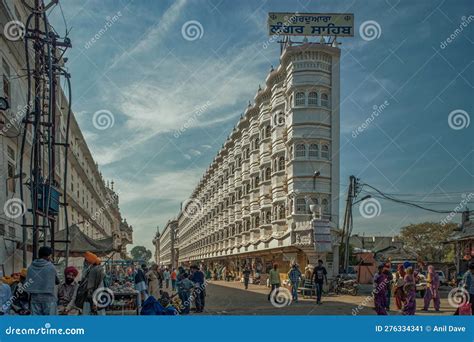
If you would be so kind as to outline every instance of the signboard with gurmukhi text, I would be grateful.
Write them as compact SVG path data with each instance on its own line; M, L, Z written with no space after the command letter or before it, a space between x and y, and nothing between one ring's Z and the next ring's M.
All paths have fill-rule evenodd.
M268 19L269 35L293 35L316 36L331 36L350 37L354 36L354 15L350 13L290 13L270 12Z

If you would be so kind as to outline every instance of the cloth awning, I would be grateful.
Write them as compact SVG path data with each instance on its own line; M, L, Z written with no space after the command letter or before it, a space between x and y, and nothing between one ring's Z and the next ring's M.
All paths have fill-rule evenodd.
M78 255L82 255L84 252L89 251L99 256L107 255L115 250L113 244L113 237L109 237L104 239L96 240L91 238L84 233L80 229L77 225L73 225L68 229L70 229L69 236L69 251L71 256ZM66 249L66 242L55 242L55 251L60 253L64 253ZM56 232L55 240L66 241L66 229Z

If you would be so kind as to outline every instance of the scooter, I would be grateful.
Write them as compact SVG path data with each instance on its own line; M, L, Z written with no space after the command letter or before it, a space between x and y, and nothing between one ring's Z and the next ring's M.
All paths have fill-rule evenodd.
M336 294L347 294L355 296L358 294L358 289L359 285L357 281L352 279L344 280L339 274L336 278L336 283L335 290L334 290Z

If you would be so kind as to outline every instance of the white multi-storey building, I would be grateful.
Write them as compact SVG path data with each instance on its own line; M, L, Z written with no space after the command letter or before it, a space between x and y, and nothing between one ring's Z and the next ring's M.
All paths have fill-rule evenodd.
M177 260L176 241L177 243L176 235L178 227L178 221L175 219L170 219L167 223L164 229L159 236L159 244L158 242L159 250L159 264L163 266L173 268L177 266Z
M334 229L338 227L339 153L340 116L339 110L340 82L339 60L340 49L323 44L307 43L286 47L281 56L281 64L267 76L265 88L259 90L236 126L227 139L184 206L178 218L179 258L180 263L201 262L210 267L223 266L239 268L248 263L264 272L274 262L279 263L282 271L294 260L301 265L312 264L320 257L327 262L327 266L335 272L338 265L338 247L334 247L332 253L323 253L315 250L313 230L311 224L310 204L329 221Z
M25 74L25 62L24 43L22 39L10 40L4 35L0 35L0 96L8 100L10 108L0 113L0 269L7 274L19 271L22 266L22 218L7 213L9 203L13 203L13 198L19 200L19 165L22 128L21 121L28 110L26 95L27 91L27 80L20 76ZM69 137L70 147L68 155L68 181L67 198L62 198L61 202L68 202L69 226L76 225L90 238L97 240L114 236L114 248L124 256L126 244L132 244L132 229L122 217L119 207L119 199L113 188L113 183L105 182L91 153L75 117L71 114ZM8 22L17 21L25 23L28 13L19 1L0 1L1 33ZM62 90L58 89L56 97L56 122L57 128L55 141L59 143L65 142L68 101ZM63 194L64 158L62 147L57 147L57 166L51 176L54 183L59 186L58 190ZM23 156L25 177L24 181L28 181L32 134L28 132L26 138L26 148ZM65 230L64 209L61 205L56 221L56 231ZM28 228L28 264L31 260L31 245L32 231ZM25 185L25 208L31 208L29 189ZM31 224L31 214L27 213L27 224Z

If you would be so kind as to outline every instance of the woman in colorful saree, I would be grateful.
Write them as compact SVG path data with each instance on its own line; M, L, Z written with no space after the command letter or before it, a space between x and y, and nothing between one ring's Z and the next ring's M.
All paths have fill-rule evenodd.
M424 298L424 306L423 311L427 311L430 305L431 299L433 299L435 311L440 311L440 303L439 290L440 282L438 274L435 271L433 266L429 264L428 268L427 281L427 287Z
M388 280L386 274L382 271L384 271L384 264L378 266L378 272L375 274L373 283L374 285L374 300L375 310L378 315L387 315L386 307L387 305L387 288Z
M416 284L412 265L406 269L406 274L404 278L404 291L406 295L406 300L404 304L402 309L403 315L414 315L416 310Z
M395 287L394 292L396 307L397 305L398 310L401 310L403 306L406 296L403 289L404 285L404 278L406 274L403 264L400 264L397 266L397 270L395 278Z

